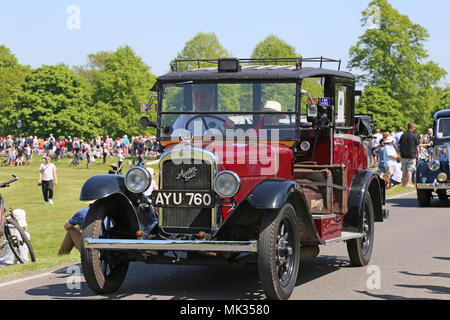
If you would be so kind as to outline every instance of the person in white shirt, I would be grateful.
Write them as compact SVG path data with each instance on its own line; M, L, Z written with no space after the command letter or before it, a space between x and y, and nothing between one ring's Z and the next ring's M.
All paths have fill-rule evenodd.
M150 174L152 180L150 185L148 189L142 193L144 194L142 195L149 197L147 198L151 198L151 194L153 190L157 190L158 188L158 186L155 179L155 174L154 169L150 167L146 167L146 169Z
M45 204L53 204L53 193L54 183L56 186L57 182L56 167L51 161L51 157L48 155L44 156L45 163L40 165L39 172L38 185L41 185L44 198Z
M399 127L399 131L395 134L394 139L395 148L398 149L398 144L400 139L404 132L403 131L403 127Z

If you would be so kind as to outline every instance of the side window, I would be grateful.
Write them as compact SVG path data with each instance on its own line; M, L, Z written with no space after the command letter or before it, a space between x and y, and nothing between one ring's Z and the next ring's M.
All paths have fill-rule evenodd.
M302 80L302 89L307 90L310 94L313 99L317 104L317 98L325 97L324 88L325 79L321 78L306 78ZM300 106L301 117L300 121L303 123L307 123L306 116L307 109L307 105L310 101L308 95L303 95L301 99Z
M335 120L336 126L346 126L350 125L351 109L351 91L352 87L348 85L336 84L335 91Z

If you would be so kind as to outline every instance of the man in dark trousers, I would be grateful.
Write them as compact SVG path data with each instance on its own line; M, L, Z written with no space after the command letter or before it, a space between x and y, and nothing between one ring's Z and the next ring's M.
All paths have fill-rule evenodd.
M416 166L416 161L419 149L420 144L420 140L419 136L415 132L415 124L411 121L408 125L408 131L402 135L399 141L399 148L402 159L402 185L408 187L412 187L412 175L415 170Z

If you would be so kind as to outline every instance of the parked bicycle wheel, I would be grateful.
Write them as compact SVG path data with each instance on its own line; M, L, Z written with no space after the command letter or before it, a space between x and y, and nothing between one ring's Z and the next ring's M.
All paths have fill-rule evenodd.
M26 263L25 259L21 256L21 249L25 244L28 249L29 257L32 262L36 262L35 254L32 247L31 243L27 236L25 232L16 220L9 217L5 220L4 232L5 236L12 251L20 263ZM11 232L13 226L19 233L15 233Z

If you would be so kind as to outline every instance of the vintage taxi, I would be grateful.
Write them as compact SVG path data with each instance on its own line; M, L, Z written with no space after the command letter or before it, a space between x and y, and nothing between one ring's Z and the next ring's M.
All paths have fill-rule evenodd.
M125 278L130 261L160 264L191 264L226 263L233 265L255 263L265 295L270 299L289 299L296 285L300 260L318 256L319 246L339 242L346 243L350 261L355 266L366 266L371 258L375 237L374 222L381 222L389 216L385 206L385 183L376 173L368 169L368 151L364 142L370 138L370 127L364 117L355 116L355 76L340 69L340 60L317 58L253 59L223 59L197 60L199 68L181 68L183 61L173 61L173 71L159 77L154 85L153 110L158 115L156 123L143 116L140 125L156 127L158 140L153 149L161 152L159 167L159 188L149 196L143 195L151 183L149 173L140 166L132 167L123 175L100 175L89 178L82 187L80 200L94 201L86 218L81 255L83 273L89 287L100 294L117 290ZM203 62L213 65L203 67Z

